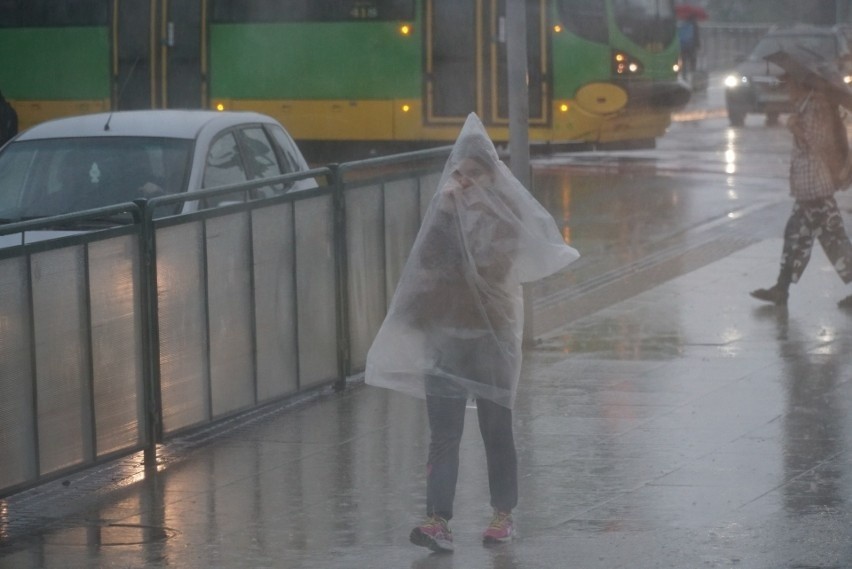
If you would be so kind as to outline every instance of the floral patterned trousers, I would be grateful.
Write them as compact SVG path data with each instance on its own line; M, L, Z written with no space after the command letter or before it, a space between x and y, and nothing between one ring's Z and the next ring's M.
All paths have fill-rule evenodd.
M815 239L818 239L829 260L844 283L852 283L852 247L834 197L828 197L805 201L796 201L784 232L784 242L779 279L779 284L786 285L797 282L808 264Z

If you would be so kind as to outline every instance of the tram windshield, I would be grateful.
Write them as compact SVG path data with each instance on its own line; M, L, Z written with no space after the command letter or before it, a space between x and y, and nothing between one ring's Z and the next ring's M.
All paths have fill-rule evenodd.
M607 9L606 2L602 1L589 2L588 0L557 0L557 6L560 18L570 31L580 37L599 43L608 43L609 36L607 22Z
M674 4L673 0L615 0L590 2L589 0L557 0L557 7L560 19L571 32L583 38L599 43L609 43L608 10L611 10L615 23L624 35L644 48L662 48L668 45L674 40L676 30Z
M623 34L640 46L648 48L655 46L662 49L673 41L676 33L675 13L673 0L612 0L613 14L616 24Z

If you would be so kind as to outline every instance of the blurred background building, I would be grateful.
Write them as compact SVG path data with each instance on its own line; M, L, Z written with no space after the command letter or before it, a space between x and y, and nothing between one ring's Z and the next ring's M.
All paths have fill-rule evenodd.
M714 22L789 24L800 22L821 25L850 22L850 0L750 0L746 2L739 0L693 0L687 3L700 4L706 8Z
M703 6L709 16L707 20L701 22L702 39L699 67L710 72L727 70L733 67L749 53L761 37L774 26L780 26L804 23L825 26L840 24L852 24L852 0L750 0L746 2L739 0L684 0L677 3Z

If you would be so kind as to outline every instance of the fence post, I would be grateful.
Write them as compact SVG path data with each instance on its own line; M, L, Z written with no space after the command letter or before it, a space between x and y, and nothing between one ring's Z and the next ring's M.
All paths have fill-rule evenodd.
M346 228L346 210L343 177L340 166L336 163L328 166L330 173L330 182L333 188L333 219L335 267L335 289L337 301L336 319L337 357L338 378L334 385L334 389L339 391L345 388L346 379L351 372L351 347L349 331L348 272L348 258Z
M156 447L162 438L162 403L160 391L158 305L157 298L157 285L153 217L153 208L149 207L146 198L134 201L139 208L137 223L141 223L140 234L140 293L142 326L143 376L143 392L145 415L145 435L144 464L146 472L155 472L157 467Z

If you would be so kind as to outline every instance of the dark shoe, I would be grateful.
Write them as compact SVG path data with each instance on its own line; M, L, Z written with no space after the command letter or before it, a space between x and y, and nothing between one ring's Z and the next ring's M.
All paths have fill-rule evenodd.
M850 295L841 300L837 303L837 306L842 309L852 309L852 295Z
M760 300L772 303L778 306L784 306L787 304L788 296L788 291L780 289L777 285L768 289L758 289L750 292L750 295L755 298Z

